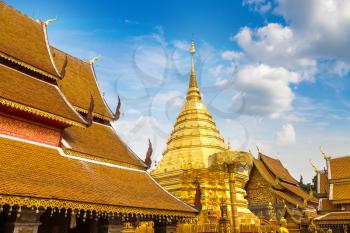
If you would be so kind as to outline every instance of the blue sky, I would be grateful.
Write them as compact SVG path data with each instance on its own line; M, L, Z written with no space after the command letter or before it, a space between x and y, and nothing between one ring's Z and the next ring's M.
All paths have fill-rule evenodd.
M256 145L266 154L280 159L298 179L301 173L308 180L314 175L308 162L310 158L322 169L324 162L319 152L320 144L332 156L348 155L350 124L350 95L349 91L350 49L348 42L350 35L350 2L341 0L281 0L203 1L102 1L30 1L8 0L6 2L28 15L43 20L57 17L57 21L48 26L49 40L52 45L85 60L100 54L103 58L95 64L98 80L107 101L113 110L118 94L122 99L122 117L115 125L118 132L139 156L143 157L147 149L147 138L151 139L155 147L155 158L160 159L174 122L183 102L187 86L190 58L187 51L192 36L196 41L197 46L196 63L197 74L205 103L212 114L225 139L235 149L256 151Z

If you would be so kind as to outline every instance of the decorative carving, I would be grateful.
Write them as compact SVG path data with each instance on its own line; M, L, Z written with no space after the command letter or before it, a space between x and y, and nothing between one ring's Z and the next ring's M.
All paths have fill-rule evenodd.
M146 155L145 161L144 161L148 168L150 168L152 164L152 160L151 158L153 151L152 144L150 140L149 138L148 143L149 141L148 148Z
M87 118L88 126L91 126L93 121L93 117L94 103L94 99L92 95L91 94L89 109L88 108Z
M120 118L121 113L120 111L121 105L121 101L119 95L118 98L118 102L115 113L114 112L114 116L113 120L116 121Z

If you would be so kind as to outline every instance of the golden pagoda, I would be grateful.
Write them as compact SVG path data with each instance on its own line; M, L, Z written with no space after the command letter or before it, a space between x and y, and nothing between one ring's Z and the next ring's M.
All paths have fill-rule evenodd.
M224 141L211 115L202 101L201 94L197 84L196 78L194 57L195 53L195 45L193 40L189 50L192 57L189 86L187 92L186 101L180 113L177 118L165 151L162 158L156 167L151 171L151 175L167 190L189 204L196 207L200 212L197 225L192 229L187 229L187 232L218 232L220 226L219 222L224 223L226 218L227 227L233 229L236 233L241 230L248 231L254 231L259 225L259 220L248 208L248 203L244 198L246 194L244 187L249 177L249 172L252 165L252 156L245 152L231 151L229 147Z

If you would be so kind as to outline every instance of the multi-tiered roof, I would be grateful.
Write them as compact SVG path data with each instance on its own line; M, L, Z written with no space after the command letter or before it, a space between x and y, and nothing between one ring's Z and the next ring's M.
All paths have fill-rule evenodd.
M98 87L92 63L81 60L48 45L46 30L47 24L40 21L31 19L0 1L0 168L0 206L22 207L31 207L35 209L54 208L69 210L72 214L77 211L111 214L122 214L126 216L148 215L149 219L156 216L167 218L171 216L184 217L194 217L197 211L176 198L160 187L146 171L147 167L144 163L119 137L112 124L115 117L108 107ZM93 117L92 122L88 122L89 116Z

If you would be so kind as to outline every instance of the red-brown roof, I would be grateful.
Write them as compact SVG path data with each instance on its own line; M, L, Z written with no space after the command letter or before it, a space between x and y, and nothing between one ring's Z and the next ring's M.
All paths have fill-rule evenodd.
M86 128L71 127L64 130L64 133L63 137L69 145L73 151L96 157L96 159L103 159L130 165L136 166L144 169L146 166L135 154L119 137L111 126L97 123L93 123L90 127Z
M114 117L102 96L98 86L92 64L88 63L54 48L51 48L52 53L55 62L59 70L61 70L65 63L66 58L67 60L66 67L64 77L58 82L61 89L74 106L86 111L89 109L91 96L92 95L94 99L94 113L101 117L101 116L110 120Z
M290 174L288 170L284 167L280 160L269 157L260 153L260 157L264 163L269 169L272 173L280 179L287 182L295 184L298 184L298 181L293 178Z
M40 199L68 201L83 203L99 204L110 206L122 206L147 209L155 209L193 213L197 212L192 208L180 201L160 187L150 176L147 172L138 170L128 169L97 164L80 160L63 157L57 149L4 138L0 138L0 165L1 169L0 176L0 201L2 195L26 197Z
M20 106L13 106L13 103L29 107L32 109L27 108L24 110L38 115L51 118L50 116L40 113L43 112L48 113L80 124L84 124L86 123L67 101L58 87L52 84L42 81L3 65L0 65L0 99L4 100L0 103L5 104L3 101L12 102L8 106L20 109Z
M333 186L333 190L330 191L334 194L333 195L331 199L333 201L340 201L350 203L350 183L335 183L331 186Z
M43 23L34 20L7 5L2 1L0 1L0 53L37 69L45 72L58 78L59 75L51 58L49 46L47 40L46 29Z
M330 173L331 179L343 179L350 178L350 168L349 170L350 164L350 156L346 156L348 157L343 157L330 159L330 168L328 168Z

